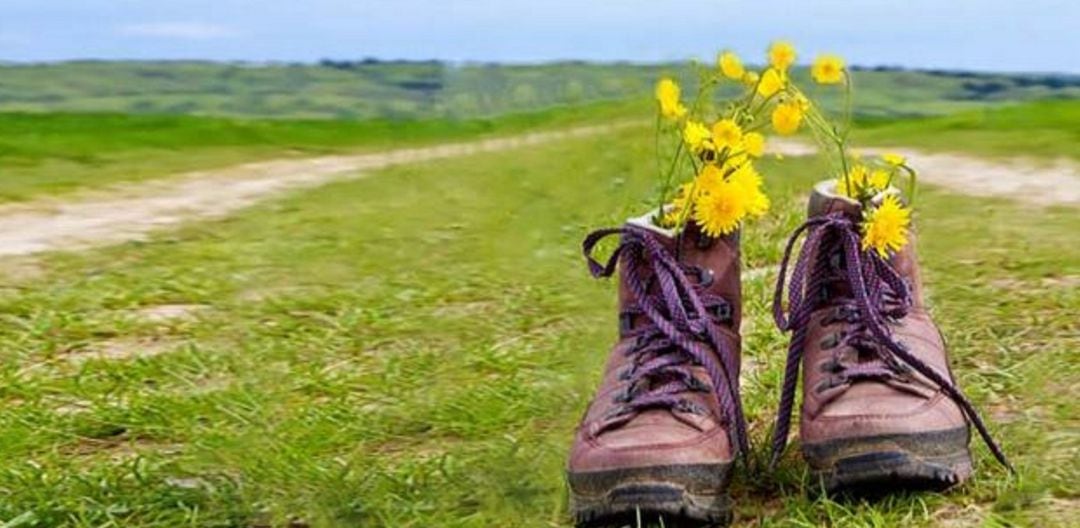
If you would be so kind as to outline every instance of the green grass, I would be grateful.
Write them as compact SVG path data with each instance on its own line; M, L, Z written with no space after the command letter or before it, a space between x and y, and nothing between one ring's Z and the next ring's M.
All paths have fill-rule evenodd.
M914 146L929 150L964 151L993 156L1050 157L1067 157L1080 160L1080 100L1048 100L965 112L939 117L894 121L864 122L855 139L860 142L898 146Z
M520 132L540 128L552 128L649 114L645 101L628 101L555 108L531 113L510 114L492 119L408 121L377 120L360 122L348 121L252 120L182 116L149 116L114 114L46 114L0 113L0 201L20 201L42 194L54 194L119 182L138 181L188 171L219 167L259 159L304 156L415 145Z
M0 334L0 518L22 526L364 526L426 527L567 526L562 466L573 428L593 390L616 329L613 284L589 279L578 250L582 235L638 212L652 185L651 133L643 127L600 138L395 168L362 179L286 196L229 219L196 224L140 242L87 252L1 263ZM950 495L903 494L875 503L842 503L812 496L805 469L792 449L777 473L739 476L734 486L739 522L746 526L1068 526L1076 520L1080 496L1075 390L1080 362L1075 315L1080 302L1075 209L1035 209L1003 201L967 198L925 188L918 203L923 262L934 312L951 344L954 369L965 389L983 410L1020 471L1011 479L977 443L978 471L974 481ZM746 356L754 361L743 390L756 447L761 450L775 411L786 340L771 326L767 303L772 285L760 280L746 284ZM800 222L808 187L821 168L804 159L764 164L775 211L749 227L743 240L747 267L775 264L782 240ZM198 304L192 319L147 320L139 310L165 304Z

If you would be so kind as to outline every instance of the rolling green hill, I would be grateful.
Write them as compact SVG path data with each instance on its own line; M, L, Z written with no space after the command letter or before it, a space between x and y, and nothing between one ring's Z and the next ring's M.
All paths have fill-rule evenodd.
M364 61L324 61L318 64L179 62L128 62L84 61L0 66L0 111L67 112L109 112L151 114L187 114L282 118L397 119L468 118L547 108L556 105L641 97L651 93L656 78L665 73L688 79L693 76L686 66L671 64L643 64L565 62L531 65L448 64L437 62ZM934 71L908 71L878 68L855 71L858 102L857 111L864 116L910 116L943 114L1006 101L1080 97L1080 77L1064 75L1013 75ZM799 70L795 77L805 77L805 70Z

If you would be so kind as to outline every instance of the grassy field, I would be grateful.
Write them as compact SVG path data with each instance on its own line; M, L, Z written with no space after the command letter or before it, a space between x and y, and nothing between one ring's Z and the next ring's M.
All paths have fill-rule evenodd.
M963 151L994 157L1065 157L1080 160L1080 100L1048 100L970 111L939 117L893 121L863 121L855 137L861 142L880 144L914 146L928 150Z
M654 180L650 131L644 127L607 137L396 168L362 179L284 197L227 220L195 224L142 242L88 252L0 262L0 402L0 518L10 526L521 526L567 526L562 467L574 426L590 395L616 328L613 284L590 280L577 248L584 233L637 213ZM1080 379L1078 327L1080 260L1075 209L1033 208L1004 201L962 197L925 187L917 204L926 277L935 314L951 344L953 365L961 383L986 414L1020 472L1012 479L977 444L978 472L974 481L953 493L898 495L876 503L839 503L810 494L808 477L793 448L776 474L742 474L735 483L738 522L744 526L1070 526L1080 514L1079 407L1071 397ZM767 315L772 275L746 284L745 398L756 449L762 450L775 410L786 342ZM744 234L744 262L749 268L776 264L782 239L800 222L808 187L821 169L813 160L790 158L765 165L774 211Z
M491 119L407 121L258 120L166 115L0 113L0 202L19 201L122 182L135 182L195 170L211 169L256 160L363 151L467 139L585 123L634 119L649 115L651 102L640 99L551 108L543 111L505 115ZM1033 102L965 112L943 117L860 121L856 139L863 144L914 146L930 150L961 151L991 156L1066 157L1080 160L1080 99Z
M138 181L187 171L214 168L260 159L305 156L411 146L549 128L560 128L579 123L621 119L627 116L648 115L648 102L640 100L555 108L529 113L510 114L490 119L406 121L251 120L186 116L148 116L117 114L48 114L0 113L0 201L20 201L42 194L55 194L113 183Z
M0 111L67 112L100 112L362 120L377 118L419 120L488 117L513 112L542 110L557 105L634 98L651 91L657 77L664 73L690 81L694 76L685 64L584 63L574 61L519 65L327 60L317 64L249 63L221 63L190 61L80 61L38 64L0 64ZM1021 75L873 68L854 71L854 81L859 95L858 114L891 117L944 114L1001 103L1046 98L1080 98L1080 76L1059 74ZM799 68L793 75L808 86L806 68ZM711 69L714 57L701 57Z

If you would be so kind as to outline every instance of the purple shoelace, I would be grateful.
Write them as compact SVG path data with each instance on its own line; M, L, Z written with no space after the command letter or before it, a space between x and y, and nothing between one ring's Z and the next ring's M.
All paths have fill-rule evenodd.
M780 330L793 332L788 352L776 425L772 442L772 465L776 463L786 447L809 320L817 305L805 293L820 291L822 284L832 280L844 281L851 297L831 302L838 307L835 317L853 324L852 331L836 343L838 349L848 346L875 355L871 360L851 365L835 363L843 383L864 379L903 378L913 369L936 385L959 406L966 417L974 426L997 460L1011 471L1012 467L970 401L948 377L915 356L902 344L892 338L887 322L904 317L912 303L907 284L885 259L872 252L862 252L860 238L855 222L840 212L810 219L796 230L788 241L780 268L773 304L774 318ZM843 257L845 265L832 276L811 268L810 257L829 251L828 257ZM792 270L788 294L788 311L786 317L783 308L785 280L794 244L806 232L806 240Z
M723 298L704 291L702 270L679 262L647 229L632 226L595 230L585 238L582 247L592 275L598 278L611 276L620 261L625 282L635 298L634 306L626 306L620 318L643 316L646 323L632 329L624 328L623 338L634 338L634 345L626 352L635 358L630 369L621 374L629 388L619 399L620 404L606 427L615 427L627 422L643 409L658 408L703 414L709 412L683 396L686 392L713 390L719 401L722 422L728 424L732 445L742 453L750 453L745 420L738 392L738 358L728 346L719 329L718 320L731 314L731 305ZM597 242L611 235L621 235L619 244L604 265L591 256ZM693 376L690 368L698 364L707 372L711 388Z

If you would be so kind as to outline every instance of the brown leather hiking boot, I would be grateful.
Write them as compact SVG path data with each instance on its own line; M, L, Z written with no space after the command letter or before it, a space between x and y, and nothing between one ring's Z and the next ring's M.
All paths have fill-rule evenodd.
M740 341L739 333L741 284L737 235L718 239L702 236L692 222L680 239L652 225L644 218L631 220L623 227L592 232L582 244L592 272L598 278L612 275L618 262L620 270L619 338L610 355L600 386L578 428L567 466L572 512L578 525L601 525L633 519L639 510L647 518L663 517L669 524L673 520L719 525L730 522L732 506L726 492L736 454L746 450L745 424L738 393ZM590 256L600 238L620 234L621 242L604 267Z
M828 491L871 493L896 489L943 489L968 479L973 468L969 451L969 422L974 424L999 461L1009 466L970 403L957 387L950 371L943 338L924 307L913 232L907 245L888 259L861 250L858 226L862 213L859 203L837 195L832 181L816 185L809 204L809 219L792 237L787 246L774 301L774 313L781 330L793 330L773 443L774 463L786 444L800 364L802 368L803 395L800 431L802 454ZM806 241L792 271L788 303L789 320L782 309L784 281L794 243L805 231Z

